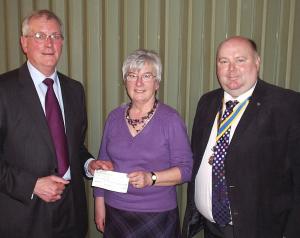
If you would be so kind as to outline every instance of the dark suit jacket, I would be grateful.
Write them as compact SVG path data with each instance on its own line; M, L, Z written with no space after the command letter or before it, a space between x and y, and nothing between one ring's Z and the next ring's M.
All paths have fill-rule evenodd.
M300 97L298 93L271 85L259 79L249 104L240 121L231 141L225 162L226 177L235 235L236 238L282 238L284 232L287 238L300 237L300 112ZM203 228L204 219L195 207L194 196L195 179L208 141L215 117L222 101L223 89L218 89L204 95L199 101L194 121L192 136L192 147L194 159L193 175L188 187L188 198L183 227L183 237L192 237Z
M59 73L59 77L64 105L66 130L68 145L71 174L71 181L65 190L63 197L59 202L47 203L35 196L31 201L31 197L37 178L55 174L57 166L54 148L49 132L46 119L38 96L26 64L23 66L0 76L0 236L7 238L24 238L28 237L55 238L61 237L59 233L65 232L64 237L72 237L84 238L87 230L87 213L83 173L83 165L88 158L92 157L85 148L84 143L87 122L86 117L85 98L83 88L81 84Z

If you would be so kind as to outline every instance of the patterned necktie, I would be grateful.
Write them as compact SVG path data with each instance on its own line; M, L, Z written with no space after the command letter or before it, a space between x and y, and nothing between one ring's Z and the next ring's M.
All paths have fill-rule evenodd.
M47 85L48 89L46 94L45 103L46 117L48 125L52 139L55 149L58 166L58 174L62 177L66 172L69 166L67 141L62 114L59 104L53 89L53 85L54 81L49 78L47 78L42 82Z
M225 174L225 167L224 162L226 157L227 151L229 144L229 139L231 126L224 133L218 140L214 149L214 158L212 166L212 211L213 217L216 223L222 226L227 225L231 220L230 209L230 205L228 197L227 190ZM232 113L233 109L238 103L238 101L228 101L226 104L226 109L221 119L221 123Z

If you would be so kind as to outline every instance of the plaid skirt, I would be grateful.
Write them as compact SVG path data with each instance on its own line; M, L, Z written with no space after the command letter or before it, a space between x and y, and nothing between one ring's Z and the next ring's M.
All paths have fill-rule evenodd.
M105 230L102 238L181 238L180 228L180 224L179 217L178 208L169 211L163 212L136 212L120 210L112 207L106 204L106 213Z

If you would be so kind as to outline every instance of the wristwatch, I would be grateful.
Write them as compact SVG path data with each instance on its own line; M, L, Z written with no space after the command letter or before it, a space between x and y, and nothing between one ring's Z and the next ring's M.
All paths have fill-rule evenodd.
M152 185L151 185L152 187L155 183L157 179L157 175L153 172L151 172Z

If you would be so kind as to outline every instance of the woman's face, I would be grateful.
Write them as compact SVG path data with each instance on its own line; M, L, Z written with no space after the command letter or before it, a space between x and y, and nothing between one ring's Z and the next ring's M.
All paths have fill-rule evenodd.
M145 63L145 65L140 70L136 70L130 71L127 73L127 77L125 81L125 85L127 90L128 95L131 99L133 104L134 103L145 103L156 100L155 99L155 95L156 89L157 91L159 87L159 83L156 79L156 73L155 69L152 65L152 64Z

